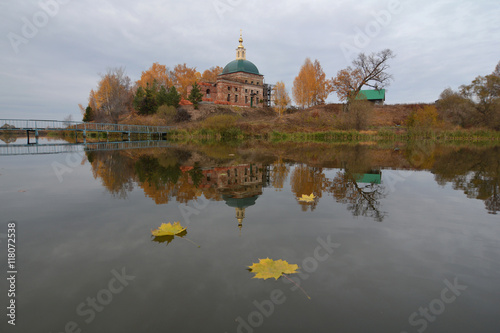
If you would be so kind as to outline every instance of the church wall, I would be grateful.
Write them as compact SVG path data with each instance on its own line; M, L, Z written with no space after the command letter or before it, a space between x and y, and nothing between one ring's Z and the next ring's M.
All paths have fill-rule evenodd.
M256 94L254 98L253 106L261 106L264 104L259 102L264 98L263 93L263 84L262 86L263 76L241 72L235 73L220 75L217 82L217 100L223 102L228 102L228 96L230 105L247 106L251 106L252 93ZM250 84L253 80L254 84ZM258 85L255 83L259 82Z

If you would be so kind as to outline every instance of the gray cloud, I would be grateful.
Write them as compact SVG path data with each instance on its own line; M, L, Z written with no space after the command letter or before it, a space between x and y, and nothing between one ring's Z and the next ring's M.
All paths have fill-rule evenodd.
M96 86L99 76L109 67L124 66L133 82L156 61L171 68L180 62L195 66L201 71L216 65L223 66L235 57L239 29L243 29L248 59L256 64L270 84L282 79L290 91L294 78L307 56L320 61L329 78L351 63L341 50L342 43L353 45L358 33L372 27L381 11L388 10L390 1L361 0L357 1L241 1L232 0L150 1L66 1L58 0L59 8L50 7L45 22L40 4L53 4L57 0L18 1L0 4L0 32L0 118L48 118L61 119L71 113L75 119L80 119L77 103L86 103L89 91ZM498 45L500 38L500 8L495 0L429 1L413 2L402 0L400 11L372 32L377 32L358 51L370 53L386 48L392 49L397 55L390 65L395 80L389 88L387 103L433 102L446 87L455 88L470 81L476 76L491 73L499 60ZM22 29L26 21L39 24L38 31L28 38ZM26 39L18 45L19 52L15 52L10 40L12 33ZM328 101L337 102L333 93Z

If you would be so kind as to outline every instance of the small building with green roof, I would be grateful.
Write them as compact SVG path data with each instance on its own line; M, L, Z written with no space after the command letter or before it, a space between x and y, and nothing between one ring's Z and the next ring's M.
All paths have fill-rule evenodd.
M365 100L365 99L376 104L383 104L385 101L385 97L386 93L385 89L381 89L379 90L361 90L357 96L356 95L356 100Z

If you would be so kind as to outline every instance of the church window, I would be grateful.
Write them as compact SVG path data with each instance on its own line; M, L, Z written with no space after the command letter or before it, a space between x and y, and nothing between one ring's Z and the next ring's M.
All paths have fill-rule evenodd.
M229 87L228 85L228 91L232 90L231 89L230 85Z
M248 96L245 96L245 104L248 104Z
M239 102L238 101L238 95L235 95L235 103Z
M228 102L230 102L230 98L231 96L232 95L228 94L227 99Z

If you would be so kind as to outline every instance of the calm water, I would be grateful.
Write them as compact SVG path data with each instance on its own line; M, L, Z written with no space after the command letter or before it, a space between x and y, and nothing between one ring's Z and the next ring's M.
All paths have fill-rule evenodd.
M53 155L0 156L0 186L2 269L7 276L6 234L8 221L15 221L17 238L16 327L6 324L7 286L6 278L1 283L3 309L1 332L398 332L500 332L500 275L500 148L451 148L432 146L393 147L316 145L300 146L263 144L263 146L210 146L102 152L77 152ZM246 268L266 257L300 265L300 273L289 275L310 297L285 278L260 280ZM178 221L188 229L183 237L156 239L150 233L162 223ZM316 196L312 202L299 201L303 194Z

